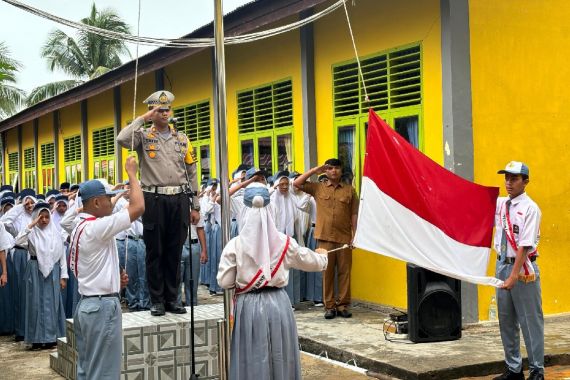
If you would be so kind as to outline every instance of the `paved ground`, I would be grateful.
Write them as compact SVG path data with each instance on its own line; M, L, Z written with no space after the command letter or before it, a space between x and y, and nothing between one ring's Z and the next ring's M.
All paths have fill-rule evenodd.
M481 323L470 326L463 331L463 337L459 340L451 342L408 344L404 342L389 342L384 339L382 325L386 312L355 306L353 318L328 321L322 317L322 308L304 305L295 312L302 349L317 355L325 356L366 369L369 376L341 367L308 355L302 355L303 380L328 380L345 379L349 380L380 379L422 379L441 380L451 378L459 378L475 380L489 380L502 370L502 353L497 323ZM2 336L0 340L0 379L49 380L62 378L49 368L49 354L55 350L29 351L23 343L14 343L12 337ZM546 352L549 365L546 372L546 379L570 379L570 314L546 318ZM222 302L222 296L211 296L201 288L198 301L203 304Z

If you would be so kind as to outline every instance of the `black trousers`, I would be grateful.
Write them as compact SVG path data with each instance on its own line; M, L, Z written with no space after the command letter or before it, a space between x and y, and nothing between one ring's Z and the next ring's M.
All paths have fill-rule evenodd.
M181 256L183 245L187 237L190 213L190 204L188 195L183 193L175 195L163 195L144 192L145 212L143 215L144 239L146 247L146 274L151 303L176 302L180 280L180 274Z

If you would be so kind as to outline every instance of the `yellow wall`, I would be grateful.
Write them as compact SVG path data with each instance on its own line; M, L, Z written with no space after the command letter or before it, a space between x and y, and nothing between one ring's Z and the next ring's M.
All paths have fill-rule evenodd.
M137 88L135 114L135 118L141 116L148 111L147 105L142 103L147 97L155 91L155 81L154 73L150 73L139 77L137 81ZM134 81L132 80L121 85L120 89L121 93L121 124L122 128L127 127L127 122L133 120ZM124 168L124 164L128 155L128 150L123 148L122 151L122 161L120 166L123 173L123 179L127 179L128 177Z
M4 173L4 183L12 185L9 180L9 165L8 158L10 153L18 152L18 128L14 128L7 131L6 134L4 164L5 162Z
M570 244L570 199L567 195L570 188L570 176L566 168L570 158L568 143L567 124L570 117L570 95L566 87L570 80L570 67L568 63L568 48L570 2L563 0L551 0L548 5L532 0L470 0L471 60L475 172L475 182L503 187L503 178L495 172L511 160L521 160L529 164L531 181L526 190L542 209L541 237L538 263L540 268L544 313L549 314L570 311L570 293L565 290L567 282L565 271L570 265L570 255L567 248ZM480 319L487 319L489 302L494 289L480 286ZM494 274L495 260L492 253L489 274Z
M72 137L81 133L81 121L80 104L79 102L66 107L60 110L60 121L59 144L60 148L58 154L59 164L59 179L60 183L65 181L64 152L64 138Z
M422 53L423 119L424 152L438 163L443 163L442 130L441 39L439 5L439 1L402 0L397 2L384 0L359 0L354 7L348 2L348 8L358 52L361 57L412 43L421 42ZM355 58L345 15L343 10L339 10L317 22L315 26L315 65L318 159L320 163L335 155L333 119L333 110L332 65ZM407 302L405 263L357 249L353 255L352 284L352 297L363 301L405 307Z
M22 184L23 188L27 188L31 187L31 184L26 182L24 178L24 172L25 168L24 165L24 153L26 149L35 147L34 145L33 122L32 121L25 123L22 127L22 158L21 156L22 164ZM37 191L35 187L36 183L33 188L33 189ZM34 153L37 154L37 152Z
M93 148L93 131L114 126L113 90L111 89L88 99L87 107L88 145L87 149L88 155L88 166L89 164L88 174L90 179L94 177Z
M41 168L43 164L41 158L41 145L47 143L54 142L53 135L53 113L49 113L44 115L39 118L38 133L38 150L36 153L38 157L38 164L40 169L39 171L38 186L39 192L43 187L43 178ZM54 183L54 187L55 186L59 185Z
M233 171L241 162L239 155L237 108L237 92L291 77L293 89L293 123L294 127L293 138L294 170L303 171L303 151L304 147L302 129L302 100L300 50L300 40L299 31L295 30L272 38L246 44L226 46L227 117L229 172ZM289 23L298 19L290 18L282 23Z
M211 176L216 177L216 170L214 124L214 101L213 97L211 51L209 48L194 55L189 59L185 59L168 66L165 70L167 76L172 79L172 89L170 90L175 96L173 108L195 103L206 100L210 101L210 119L211 123L210 140L210 164ZM170 89L170 84L165 77L165 83L166 89Z

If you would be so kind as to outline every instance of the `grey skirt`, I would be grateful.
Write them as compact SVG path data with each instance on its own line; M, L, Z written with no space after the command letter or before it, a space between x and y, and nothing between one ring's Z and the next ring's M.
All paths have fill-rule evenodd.
M270 288L264 291L247 293L237 296L235 311L235 323L232 335L230 361L230 380L249 380L253 379L276 380L288 380L301 379L300 357L296 324L287 293L284 289Z

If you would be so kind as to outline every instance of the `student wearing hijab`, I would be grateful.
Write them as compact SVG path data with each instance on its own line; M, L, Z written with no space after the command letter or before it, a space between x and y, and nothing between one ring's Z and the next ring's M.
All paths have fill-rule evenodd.
M14 321L13 298L11 286L13 268L12 267L11 259L9 256L9 251L14 245L14 238L5 230L4 225L0 223L0 335L11 335L14 331Z
M25 304L24 277L25 271L28 261L28 252L26 248L16 244L12 253L13 273L12 289L13 293L14 321L15 341L24 341L25 325ZM15 237L29 225L32 221L31 216L34 206L37 201L34 189L24 189L19 194L20 203L12 208L3 215L0 220L4 225L7 231Z
M65 289L68 276L63 243L64 239L62 235L51 219L50 207L48 203L40 202L34 206L30 224L16 236L16 244L27 249L31 257L25 272L25 292L26 296L25 309L25 330L24 341L32 345L32 349L43 347L50 348L56 345L57 338L65 336L65 314L60 290Z
M207 268L209 268L209 291L211 295L222 293L222 288L217 284L216 275L218 270L218 266L221 255L222 249L221 212L221 208L220 204L216 202L219 194L219 183L217 179L211 179L212 188L211 188L208 201L206 204L204 212L206 220L209 220L211 228L208 241L207 242Z
M224 248L217 277L221 286L226 289L236 288L235 323L232 333L231 347L230 378L235 380L252 379L267 379L280 380L301 379L300 358L296 325L285 288L289 278L289 271L293 268L309 271L323 271L327 265L326 255L318 254L304 247L300 247L294 239L277 231L268 206L270 202L269 193L265 185L254 183L246 188L244 195L246 210L244 217L244 224L239 236L230 240Z
M275 186L276 190L270 195L271 200L270 207L274 217L275 225L278 231L296 239L297 242L301 242L300 245L304 246L302 236L300 239L296 234L295 225L297 213L297 199L292 193L290 188L289 171L281 171L274 176L275 180ZM301 273L293 268L290 272L290 276L286 290L293 307L301 301Z

